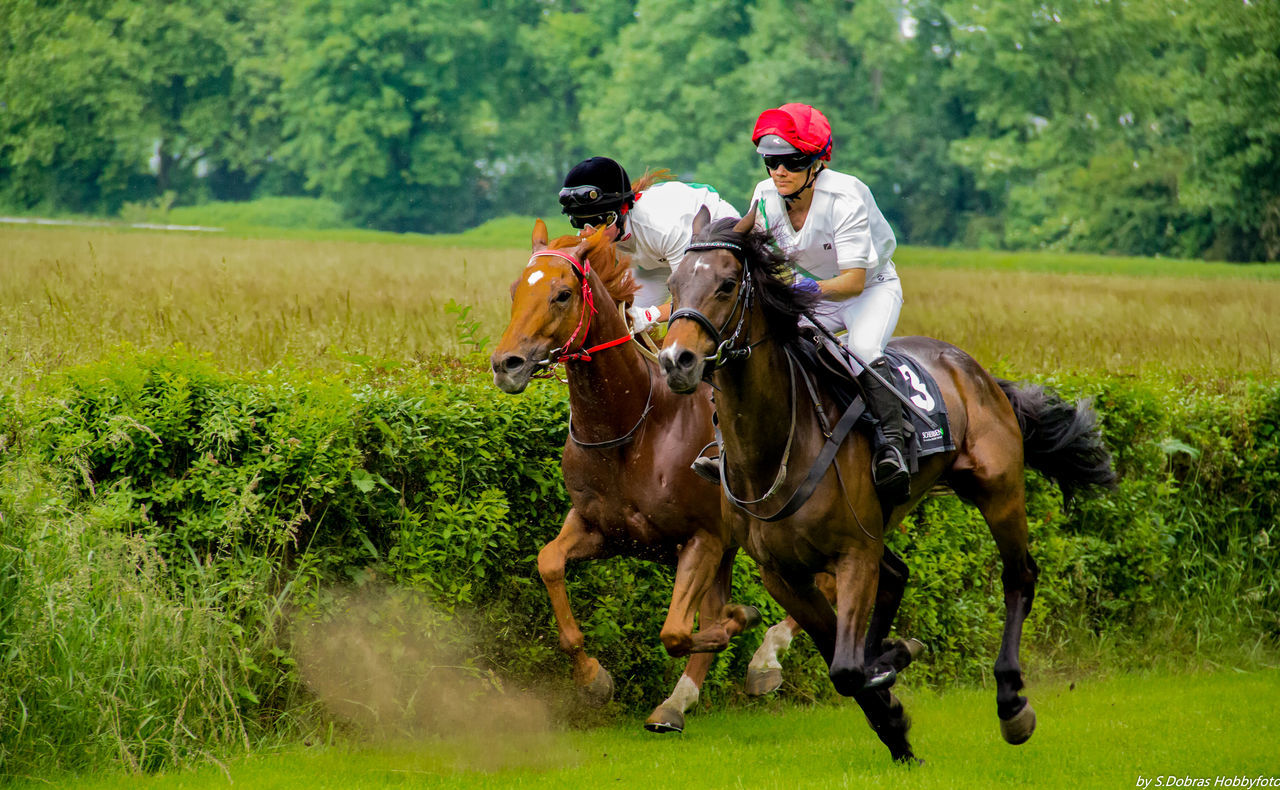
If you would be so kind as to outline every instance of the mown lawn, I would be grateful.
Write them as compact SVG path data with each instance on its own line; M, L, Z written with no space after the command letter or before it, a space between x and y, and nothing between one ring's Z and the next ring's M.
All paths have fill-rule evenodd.
M801 709L766 701L751 709L693 717L683 736L656 736L643 732L636 723L600 729L519 736L490 732L418 743L321 745L250 757L227 765L152 777L104 776L52 779L53 785L98 790L109 788L302 788L314 790L398 787L501 788L687 787L692 788L984 788L1020 786L1067 789L1136 787L1139 777L1207 778L1211 785L1217 777L1280 777L1280 669L1246 672L1227 669L1214 674L1125 676L1031 684L1030 693L1040 718L1037 733L1027 745L1012 748L1001 741L994 716L994 691L981 689L944 692L905 690L901 693L914 720L913 743L926 765L910 768L893 765L853 704ZM40 781L23 787L50 786Z

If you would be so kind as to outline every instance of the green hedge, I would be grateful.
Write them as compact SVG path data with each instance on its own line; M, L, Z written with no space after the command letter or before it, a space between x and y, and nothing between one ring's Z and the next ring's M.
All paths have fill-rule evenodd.
M567 505L558 467L568 411L562 386L540 383L521 396L503 395L479 369L456 365L393 372L358 368L338 377L283 370L233 375L181 352L166 356L124 354L62 375L20 401L0 398L0 634L6 659L0 670L0 773L112 763L149 769L313 729L329 715L312 702L294 648L300 631L354 608L375 628L406 630L368 607L352 607L361 590L389 589L430 605L418 626L450 646L471 673L520 685L549 684L556 696L569 699L568 672L535 564L536 551L557 532ZM1064 513L1058 492L1035 473L1028 474L1032 548L1043 574L1024 644L1024 663L1034 672L1088 662L1101 643L1121 644L1131 664L1234 650L1273 651L1280 640L1276 515L1280 501L1280 383L1246 383L1220 387L1127 379L1045 381L1071 397L1093 397L1123 480L1117 492ZM975 681L989 676L1003 617L995 546L976 511L946 496L928 500L890 540L913 571L898 629L931 645L929 658L910 669L911 682ZM683 665L666 657L657 638L672 582L668 569L619 558L572 567L569 587L589 646L619 684L614 711L643 711L666 695ZM734 698L760 630L732 647L714 669L702 696L708 706ZM800 700L831 696L822 665L802 638L787 660L787 694ZM739 558L735 598L759 604L771 620L781 616L745 558Z

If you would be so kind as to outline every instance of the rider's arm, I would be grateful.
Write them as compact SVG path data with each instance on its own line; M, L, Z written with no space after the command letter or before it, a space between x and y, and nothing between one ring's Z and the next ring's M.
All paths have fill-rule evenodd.
M839 302L860 295L865 286L866 269L860 268L845 269L838 275L818 283L824 300Z
M840 274L819 283L824 299L830 301L842 301L860 295L865 287L867 269L874 265L876 256L869 226L867 206L860 200L847 196L835 205L834 241Z

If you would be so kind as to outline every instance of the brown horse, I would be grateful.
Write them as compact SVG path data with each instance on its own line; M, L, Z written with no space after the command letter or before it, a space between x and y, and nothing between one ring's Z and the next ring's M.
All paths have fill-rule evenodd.
M670 656L692 655L672 695L657 707L644 725L653 732L679 731L715 656L734 636L760 620L755 608L730 604L731 572L737 547L722 516L716 489L690 471L691 462L712 438L710 388L697 385L695 398L674 396L632 339L617 304L629 302L637 288L627 261L619 258L604 229L587 238L566 236L549 243L545 224L538 220L533 233L533 255L513 285L511 320L490 360L496 385L508 393L522 392L532 378L562 361L568 382L571 417L561 468L572 505L558 536L540 550L537 563L556 617L561 649L572 658L574 682L587 700L600 705L612 695L613 683L607 671L584 649L584 638L573 615L564 582L566 562L625 555L676 565L672 600L659 637ZM703 630L693 633L696 613Z
M921 458L908 502L885 512L871 482L871 437L855 430L844 443L833 443L834 463L825 469L809 465L826 448L829 426L843 416L820 386L812 397L793 372L809 341L801 329L801 317L816 306L812 297L791 289L792 268L748 219L697 226L691 250L669 282L674 308L660 362L670 388L679 393L699 391L708 377L714 385L722 435L726 510L738 541L759 564L766 588L809 633L827 662L836 691L855 698L896 760L915 760L907 738L909 723L900 702L885 688L869 688L867 647L864 638L875 601L884 536L939 482L980 509L996 542L1002 559L1006 621L995 669L998 714L1004 739L1015 744L1026 741L1034 731L1035 714L1024 696L1018 654L1022 625L1033 600L1038 570L1028 551L1023 470L1029 464L1056 481L1068 499L1074 491L1113 484L1114 473L1089 408L1070 404L1042 390L996 380L965 352L941 341L920 337L895 339L889 346L908 355L934 377L947 407L954 450ZM819 570L835 574L837 591L835 611L813 583ZM784 498L816 475L805 475L811 467L821 474L803 505Z

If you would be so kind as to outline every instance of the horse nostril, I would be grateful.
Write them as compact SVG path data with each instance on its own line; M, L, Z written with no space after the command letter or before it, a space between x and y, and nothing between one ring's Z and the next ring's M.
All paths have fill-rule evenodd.
M517 355L510 355L503 360L503 367L509 372L515 371L522 367L525 363L525 360L521 357Z
M676 363L680 369L687 370L691 368L694 364L696 359L694 353L690 350L685 349L681 351L677 358Z

